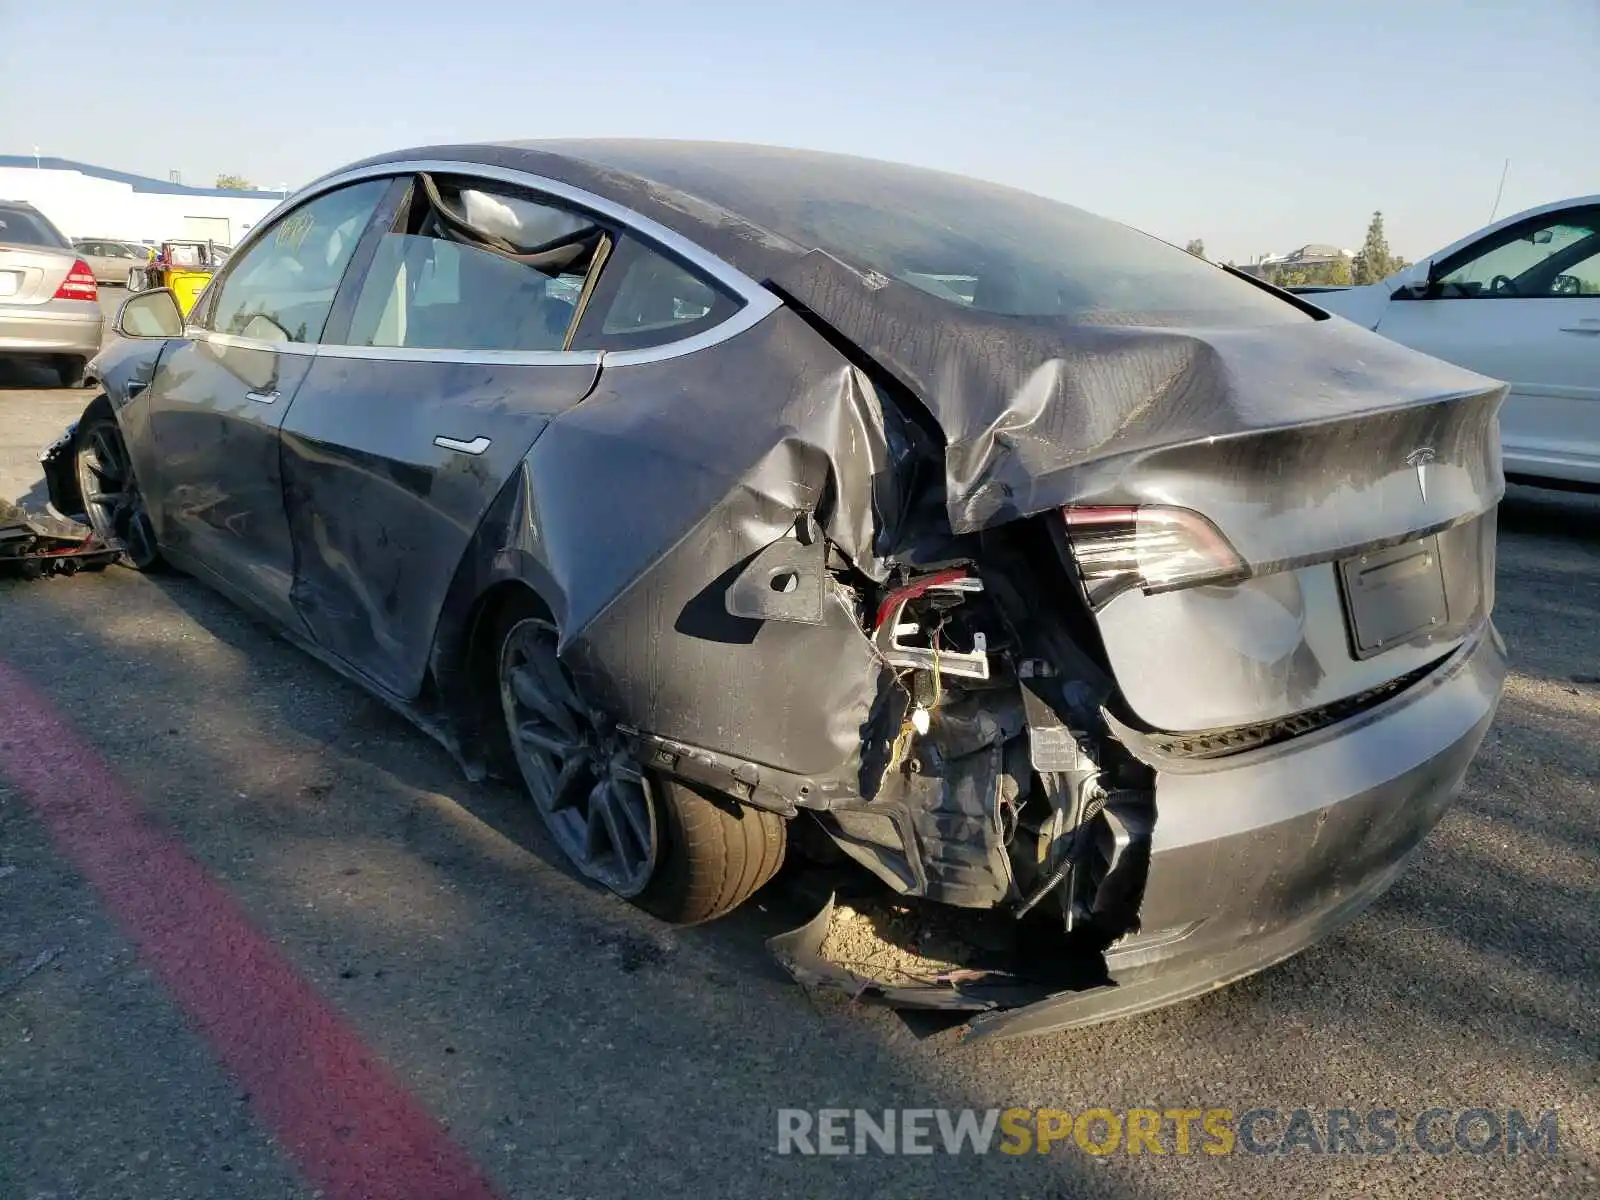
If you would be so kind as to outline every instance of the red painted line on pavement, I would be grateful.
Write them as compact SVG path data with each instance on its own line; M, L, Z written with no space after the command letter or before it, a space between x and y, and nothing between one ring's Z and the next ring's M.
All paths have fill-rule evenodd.
M23 675L0 662L0 771L20 789L62 853L76 865L235 1078L249 1092L249 1103L310 1180L333 1200L495 1200L495 1190L466 1154L268 939L254 928L233 897L145 813L130 791Z

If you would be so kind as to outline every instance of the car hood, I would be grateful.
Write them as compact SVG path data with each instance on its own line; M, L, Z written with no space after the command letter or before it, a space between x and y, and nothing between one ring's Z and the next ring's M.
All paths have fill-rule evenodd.
M946 445L946 505L953 532L967 533L1067 504L1179 504L1208 513L1251 563L1278 562L1448 523L1489 508L1503 491L1494 421L1504 385L1410 350L1339 319L1318 319L1252 328L1107 325L975 313L892 280L864 276L830 256L813 252L771 281L791 302L830 326L916 396L939 427ZM1435 479L1420 498L1409 457L1422 446L1430 450ZM1295 515L1321 514L1321 530Z

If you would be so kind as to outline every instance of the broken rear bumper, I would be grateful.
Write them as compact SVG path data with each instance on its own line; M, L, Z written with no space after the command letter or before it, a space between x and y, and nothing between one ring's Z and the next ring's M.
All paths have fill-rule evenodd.
M1107 951L1107 966L1115 986L1063 993L1018 1009L988 1012L972 1020L973 1036L1004 1037L1044 1033L1130 1016L1204 993L1287 958L1351 920L1388 887L1452 800L1497 708L1506 670L1503 643L1489 623L1424 681L1372 710L1313 735L1222 760L1209 770L1185 774L1158 773L1151 863L1140 915L1142 932Z

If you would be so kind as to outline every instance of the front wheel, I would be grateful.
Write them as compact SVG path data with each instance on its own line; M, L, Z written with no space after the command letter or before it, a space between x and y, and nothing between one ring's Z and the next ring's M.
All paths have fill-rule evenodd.
M774 875L785 857L786 827L781 817L640 769L610 719L588 707L558 655L555 625L529 608L512 612L503 623L499 660L499 688L508 737L524 784L558 846L577 870L663 920L684 925L707 921L732 911Z
M102 416L88 420L77 432L76 475L84 508L91 528L105 543L122 547L124 560L141 573L157 569L163 562L125 442L114 417Z

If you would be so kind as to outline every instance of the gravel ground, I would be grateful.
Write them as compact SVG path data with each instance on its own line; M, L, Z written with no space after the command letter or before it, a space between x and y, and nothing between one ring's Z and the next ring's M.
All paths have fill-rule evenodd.
M515 793L465 783L427 738L191 581L129 573L0 586L0 658L26 674L453 1132L509 1196L915 1195L1119 1196L1600 1195L1600 922L1595 921L1600 859L1600 501L1517 489L1503 511L1498 616L1515 664L1500 717L1460 799L1395 889L1341 935L1282 965L1201 1000L1112 1026L1012 1043L972 1045L880 1010L806 997L769 962L761 941L801 917L792 881L710 928L670 931L572 878ZM21 801L0 783L0 1197L126 1199L308 1196L289 1163ZM803 1158L775 1154L777 1108L967 1107L1351 1107L1559 1109L1561 1151L1555 1156L1090 1156L1068 1147L1048 1156ZM33 455L89 398L0 378L0 498L39 499Z

